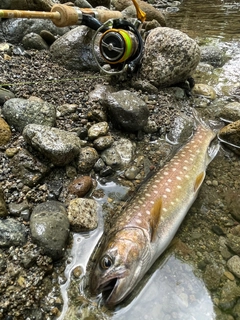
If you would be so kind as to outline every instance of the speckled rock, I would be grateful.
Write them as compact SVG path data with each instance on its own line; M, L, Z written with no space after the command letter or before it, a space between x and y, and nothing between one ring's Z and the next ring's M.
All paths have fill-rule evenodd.
M8 100L15 97L15 95L10 91L3 88L0 88L0 105L2 105Z
M223 118L225 120L232 121L236 121L240 119L240 103L235 101L227 104L222 107L219 113L219 117Z
M94 58L92 51L92 38L95 32L95 31L85 26L80 26L73 29L55 41L50 48L52 59L62 65L69 69L76 69L82 71L86 70L89 71L98 71L99 68Z
M81 149L81 150L78 161L78 172L83 173L89 172L92 169L99 157L98 153L97 152L94 148L90 147L85 147Z
M71 162L75 157L79 155L81 147L81 141L75 133L66 131L51 127L40 125L32 124L28 124L24 129L23 134L24 139L28 143L42 154L46 156L53 164L59 166L63 166Z
M179 116L174 119L172 127L170 131L167 135L167 140L168 140L174 144L185 143L191 136L193 132L194 128L194 123L192 119L183 114L180 115L182 116Z
M236 277L240 278L240 257L237 255L235 255L229 259L227 263L227 265L229 269Z
M32 123L50 126L54 126L56 122L56 113L55 108L52 104L43 101L39 99L35 100L19 98L14 98L5 102L3 106L2 113L8 124L12 126L20 132L21 132L27 124L32 124Z
M203 278L206 285L209 290L214 290L218 288L220 284L221 278L224 272L223 268L221 268L216 265L208 264L204 273Z
M227 237L226 244L231 251L239 255L240 255L240 237L230 233L226 235L228 236Z
M88 137L92 140L96 139L101 136L105 136L108 132L109 131L109 127L107 122L100 122L91 126L88 131Z
M181 31L164 27L166 28L157 28L152 30L146 39L145 48L145 52L140 74L142 79L150 81L155 87L166 87L186 80L195 70L200 60L200 49L196 42Z
M69 231L69 223L65 206L61 202L55 201L47 201L49 202L42 203L36 206L33 211L30 220L30 225L31 235L34 242L38 244L43 250L45 254L49 255L53 260L57 260L63 257L65 250L66 243L68 239Z
M8 213L7 208L4 197L2 190L0 188L0 218L2 218L6 217Z
M108 148L113 144L114 140L112 136L103 136L98 138L93 141L93 144L96 149L101 151L106 149Z
M9 218L1 220L0 221L0 248L2 247L21 246L25 244L27 240L27 232L25 226L21 223L13 219Z
M98 224L97 215L97 206L95 201L91 199L78 198L76 199L71 200L68 209L68 217L70 222L71 228L74 232L88 231L96 228Z
M69 185L68 189L71 194L74 194L78 196L79 197L84 197L89 191L92 188L93 184L92 178L89 176L83 176L76 179Z
M215 90L211 86L204 84L195 84L192 90L192 94L196 96L203 96L210 99L211 100L215 100L216 98L216 94Z
M238 120L227 125L220 130L219 136L222 142L225 142L228 147L238 154L240 154L240 120Z
M235 304L237 300L240 296L240 288L236 283L235 281L227 281L223 286L221 290L221 296L218 305L221 309L225 311L229 311L232 310L232 309Z
M22 149L14 155L10 162L12 169L14 175L24 184L30 187L32 187L38 183L47 173L50 169L50 167L48 167L42 163L35 157L28 152L27 150L23 149Z
M0 117L0 146L2 146L6 144L10 141L12 135L11 130L9 126L4 119Z
M143 100L138 97L138 95L127 90L123 90L114 93L108 94L106 98L103 102L104 105L108 110L109 115L112 122L115 126L120 127L128 131L137 131L142 129L147 123L149 112L148 108L146 104Z

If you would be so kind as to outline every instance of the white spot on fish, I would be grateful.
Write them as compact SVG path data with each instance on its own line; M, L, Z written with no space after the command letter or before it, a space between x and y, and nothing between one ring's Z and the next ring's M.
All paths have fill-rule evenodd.
M137 204L136 206L135 204L134 209L139 209L140 208Z
M168 188L166 188L166 192L170 192L172 191Z
M174 168L171 170L175 172L175 171L178 169Z
M188 160L184 160L185 163L188 163Z
M154 193L157 194L158 194L158 191L154 190Z
M166 175L170 174L166 171L162 174Z
M172 201L170 202L172 206L173 205L176 203Z
M181 177L177 176L176 179L181 181L182 180Z
M146 210L146 214L150 215L150 211L148 210ZM154 202L153 203L154 205Z
M154 180L158 183L161 181L159 180Z
M188 169L186 166L183 166L183 168L186 172Z
M170 179L167 180L169 183L173 181Z
M154 204L154 201L150 201L151 204Z
M135 223L141 224L142 222L142 220L138 219L134 220L137 222Z
M179 184L177 187L178 189L182 189L182 188Z
M163 197L166 198L167 198L167 195L164 194Z
M148 197L152 196L148 193L144 194Z
M166 212L168 210L166 208L162 208L162 210Z

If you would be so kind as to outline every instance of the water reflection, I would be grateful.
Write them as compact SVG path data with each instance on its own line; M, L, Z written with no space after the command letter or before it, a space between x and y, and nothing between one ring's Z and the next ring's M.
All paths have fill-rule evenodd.
M227 41L235 38L239 38L240 34L240 22L239 17L240 3L235 1L209 0L183 0L177 12L168 12L168 18L167 22L169 27L175 28L187 33L189 36L194 38L199 37L216 37Z
M215 319L215 315L212 301L203 281L195 275L191 266L178 259L173 255L168 255L165 259L158 260L148 273L141 283L139 288L134 291L132 295L135 297L132 302L125 307L120 308L111 318L115 320L138 319L146 319L150 320L163 319L184 319L189 320L193 319L202 320L209 319L207 320Z

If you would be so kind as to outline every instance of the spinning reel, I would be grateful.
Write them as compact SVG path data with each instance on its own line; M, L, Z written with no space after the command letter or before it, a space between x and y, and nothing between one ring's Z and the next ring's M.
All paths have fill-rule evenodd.
M51 12L26 11L16 10L0 10L0 18L34 18L51 19L54 24L59 27L63 27L73 25L85 25L94 30L96 30L92 43L92 48L94 57L100 69L107 74L119 74L126 71L129 76L138 69L137 68L141 62L143 54L143 41L140 32L141 27L146 17L146 13L141 10L136 0L132 0L136 10L136 18L131 22L123 18L122 12L100 9L72 7L65 5L57 4L52 7ZM105 63L110 65L112 71L108 71L101 66Z
M135 19L134 24L128 21L123 19L110 19L101 26L96 32L93 38L92 46L93 54L98 65L100 69L104 72L108 74L117 74L125 72L130 75L135 71L141 62L143 54L143 41L139 31L140 22ZM103 63L110 65L112 71L108 71L106 68L102 67Z

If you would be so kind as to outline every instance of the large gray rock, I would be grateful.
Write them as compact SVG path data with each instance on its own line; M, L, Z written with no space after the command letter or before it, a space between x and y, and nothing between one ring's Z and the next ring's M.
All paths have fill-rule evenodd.
M76 133L66 131L51 127L40 125L30 124L25 127L23 132L23 136L26 142L36 149L42 154L48 158L52 163L58 166L63 166L69 163L80 153L81 145L81 141L78 137Z
M26 229L23 224L10 218L2 220L0 220L0 247L21 246L25 244L27 240L27 234Z
M70 224L68 219L65 206L61 203L56 201L49 201L38 205L35 207L32 213L30 220L30 228L33 241L39 245L43 249L44 253L48 255L54 259L52 260L57 260L63 257L65 250L66 243L68 239L69 231Z
M33 100L29 99L17 98L13 98L5 102L2 109L2 113L9 125L13 126L17 131L22 132L24 128L27 124L32 124L32 123L44 125L49 126L54 126L56 122L56 112L55 107L51 104L40 99Z
M106 98L103 102L104 106L107 107L110 118L113 124L125 130L134 132L142 129L147 123L148 118L149 114L149 110L146 104L143 100L138 97L136 93L133 93L127 90L123 90L117 92L108 94Z
M52 59L67 68L72 70L76 70L85 71L85 70L98 71L99 69L95 60L93 56L92 49L92 38L95 32L91 29L85 26L80 26L73 29L55 41L51 46L50 51L52 55Z
M24 36L32 32L40 34L42 30L47 30L55 35L62 35L69 31L69 27L59 28L54 25L51 20L43 19L29 19L24 18L20 19L7 19L2 21L0 25L0 41L5 42L9 42L12 44L17 44L21 42Z
M200 60L200 49L196 42L181 31L164 27L166 28L156 28L151 31L146 40L144 57L141 69L141 78L148 80L156 87L166 87L186 80L195 70Z

